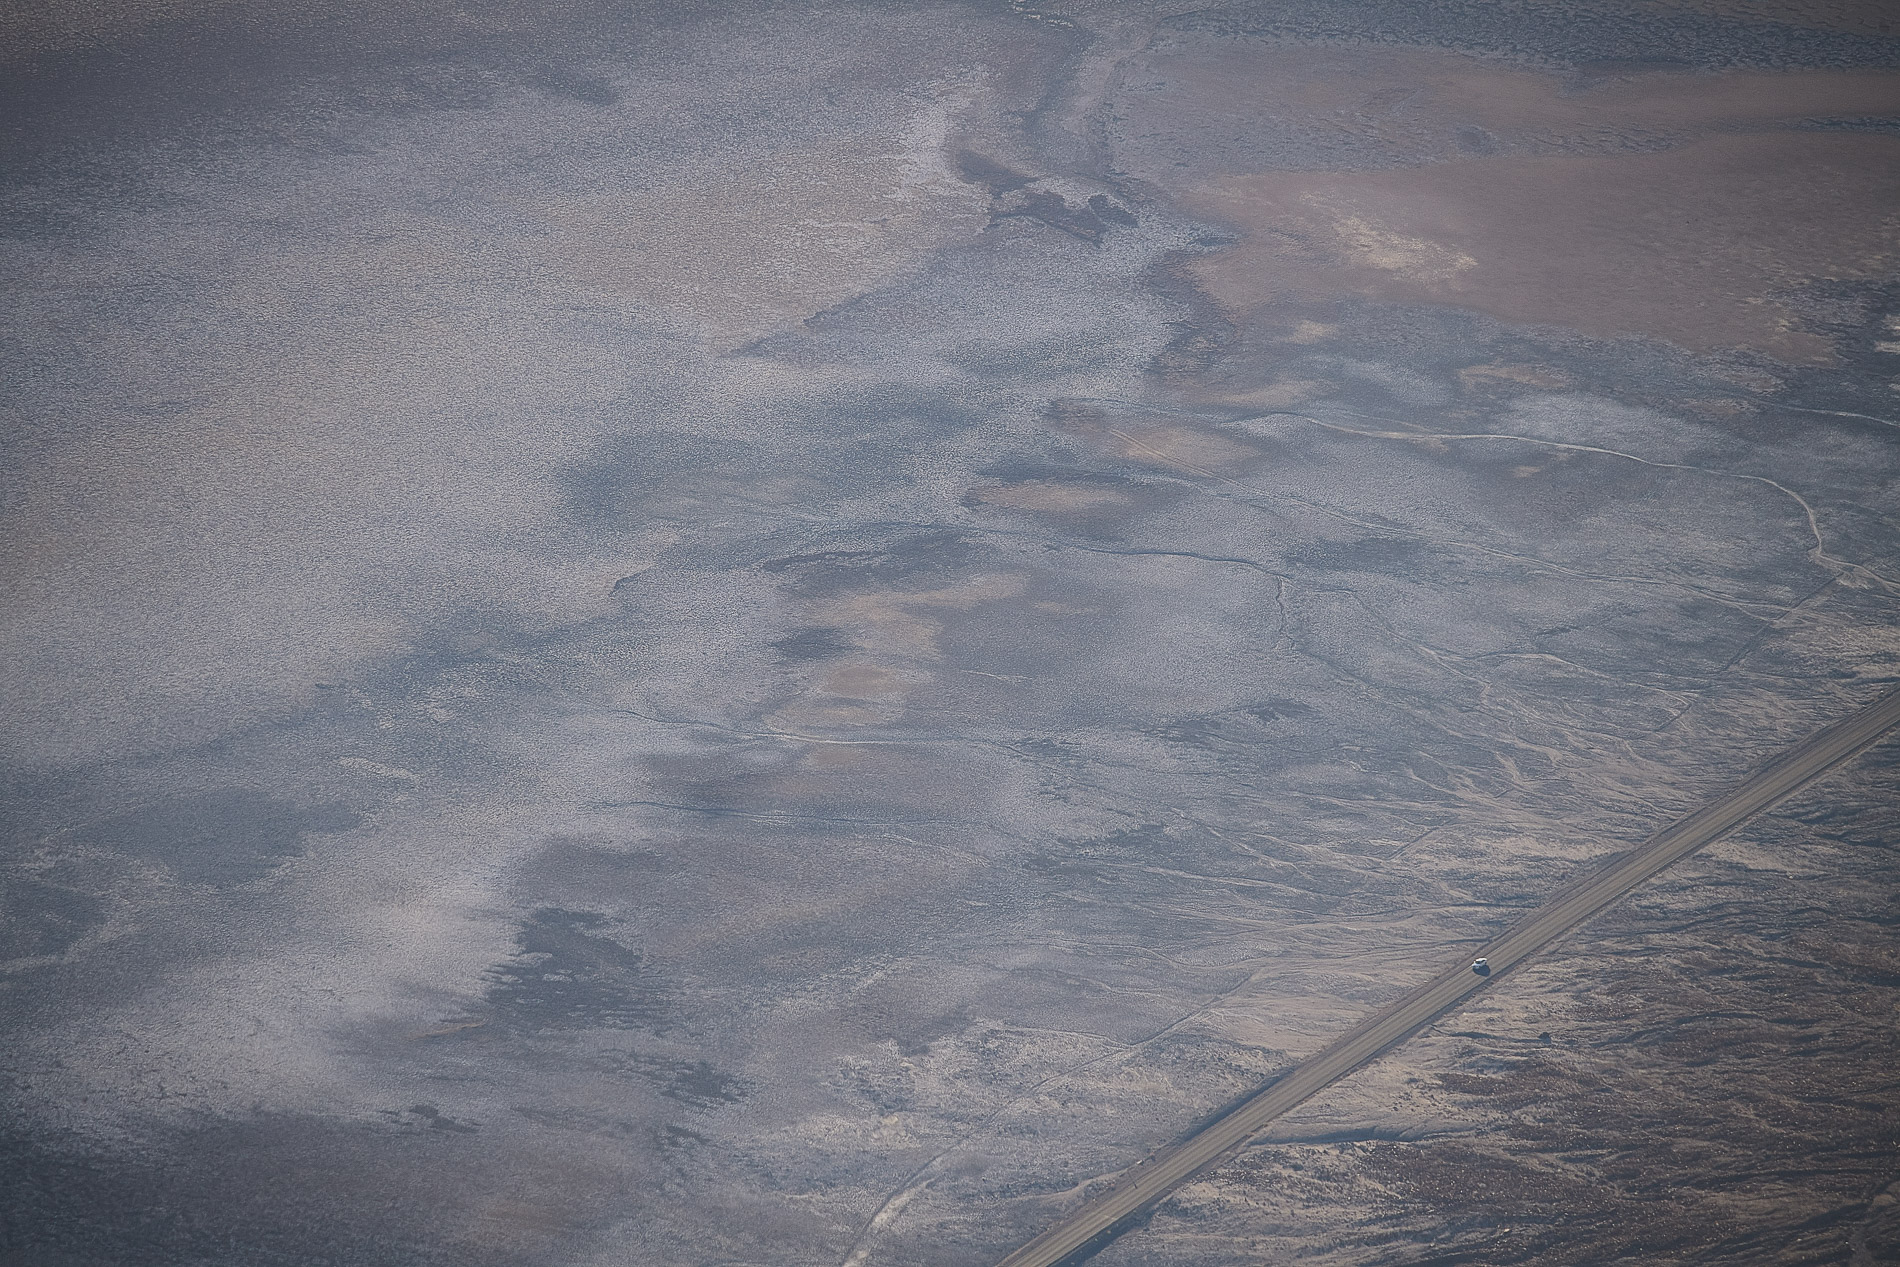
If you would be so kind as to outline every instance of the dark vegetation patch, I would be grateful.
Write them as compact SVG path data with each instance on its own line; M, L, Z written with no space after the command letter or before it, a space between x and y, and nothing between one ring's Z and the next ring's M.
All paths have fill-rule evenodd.
M1170 253L1148 271L1145 281L1149 289L1184 308L1186 316L1170 323L1172 335L1167 345L1155 355L1148 369L1150 376L1177 387L1205 379L1230 348L1238 330L1220 306L1201 288L1187 265L1204 252L1230 243L1226 238L1209 238L1196 250Z
M601 903L640 897L656 878L677 872L679 864L663 854L647 848L625 848L610 842L590 839L553 838L521 869L519 888L532 901L558 907L562 902L586 899Z
M604 1061L605 1067L617 1074L634 1077L656 1088L661 1094L690 1108L702 1110L737 1102L742 1098L744 1087L738 1076L720 1069L705 1059L686 1059L655 1053L627 1052L617 1054Z
M1892 67L1900 64L1900 41L1890 33L1875 35L1694 11L1688 8L1584 6L1524 2L1417 5L1398 0L1306 0L1296 5L1237 4L1200 9L1163 19L1163 26L1206 34L1338 43L1365 43L1447 49L1495 56L1546 67L1570 69L1586 77L1672 69Z
M643 1028L661 1016L669 993L646 966L641 955L599 931L608 923L602 915L543 907L523 922L517 934L518 955L488 971L487 1003L499 1021L521 1031Z
M266 876L287 860L302 854L306 835L346 831L361 822L359 816L337 803L306 808L241 789L231 789L195 797L161 800L94 826L87 834L97 844L167 867L181 883L227 888Z
M386 1119L399 1124L463 1134L477 1133L479 1129L476 1125L458 1120L443 1113L434 1106L427 1104L418 1104L404 1110L389 1110L382 1113Z
M1114 208L1098 195L1084 204L1072 205L1061 195L1051 190L1017 192L999 199L992 213L994 219L1017 217L1035 220L1074 237L1093 243L1101 239L1108 226L1103 217L1097 214L1095 203L1100 200L1103 209L1112 215L1121 209ZM1127 213L1121 212L1122 221L1133 220Z
M984 186L994 195L1022 188L1032 182L1036 177L1019 172L971 150L965 149L958 152L956 159L959 175L967 182Z
M618 103L622 94L606 80L590 76L568 68L550 68L533 75L532 82L545 91L598 107L606 107Z
M1900 134L1900 116L1890 115L1868 116L1827 117L1809 120L1798 126L1801 130L1874 132Z
M925 579L939 580L970 565L978 556L978 546L962 533L950 531L928 531L897 538L886 545L874 548L824 550L777 557L763 561L759 566L768 573L790 573L797 577L800 591L811 594L825 594L872 585L891 585Z
M468 1138L451 1130L394 1130L296 1118L261 1117L237 1122L219 1122L184 1131L147 1153L68 1137L0 1131L0 1262L12 1267L92 1267L105 1263L157 1267L220 1263L319 1267L345 1263L408 1267L424 1264L482 1265L523 1262L521 1257L453 1235L489 1193L453 1165Z
M1425 561L1439 552L1410 537L1376 536L1348 542L1318 542L1298 548L1288 554L1289 561L1319 571L1347 571L1366 572L1404 577L1420 575Z
M959 152L956 159L959 175L969 183L981 185L990 191L992 221L1013 217L1033 219L1069 235L1092 243L1100 241L1110 227L1133 227L1139 222L1132 213L1105 195L1097 193L1074 205L1057 191L1029 188L1038 178L1013 169L968 149Z
M1312 715L1313 710L1311 706L1299 700L1287 698L1271 698L1249 706L1244 710L1264 724Z
M796 662L820 661L851 653L858 649L844 631L833 627L807 627L776 641L772 644L786 660Z
M914 980L889 983L890 988L867 991L839 1019L872 1043L893 1043L903 1057L926 1056L937 1041L966 1032L976 1019L968 1004L955 1007L933 1007L928 989Z
M101 898L64 887L26 878L0 879L0 961L24 958L59 955L105 921L105 908Z

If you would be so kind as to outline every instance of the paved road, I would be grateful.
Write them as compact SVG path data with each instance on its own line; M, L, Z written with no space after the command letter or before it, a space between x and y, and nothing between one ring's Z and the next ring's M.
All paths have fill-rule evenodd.
M1142 1161L1057 1224L1008 1256L998 1267L1053 1267L1117 1224L1158 1201L1306 1099L1443 1016L1501 974L1575 928L1642 883L1867 748L1900 721L1900 689L1794 745L1723 796L1558 894L1483 950L1493 969L1490 979L1476 976L1465 959L1361 1024L1193 1136Z

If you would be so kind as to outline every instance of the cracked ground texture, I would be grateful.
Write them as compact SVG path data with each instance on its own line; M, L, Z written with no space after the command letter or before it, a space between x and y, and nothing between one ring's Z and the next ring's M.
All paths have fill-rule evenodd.
M1171 1140L1506 926L1584 866L1633 844L1900 679L1900 30L1883 4L1746 1L828 4L55 4L7 19L0 570L0 1263L957 1266L993 1263L1107 1175ZM1889 742L1657 880L1408 1045L1331 1089L1101 1251L1105 1264L1890 1262L1900 1256L1896 756Z

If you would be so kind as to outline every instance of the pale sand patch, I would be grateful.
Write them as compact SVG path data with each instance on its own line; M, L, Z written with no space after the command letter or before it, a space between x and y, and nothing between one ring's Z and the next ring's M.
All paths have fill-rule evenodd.
M1334 389L1334 384L1320 380L1289 379L1277 381L1255 389L1207 397L1211 402L1237 405L1266 410L1285 409L1319 397ZM1317 326L1318 323L1303 322L1301 326Z
M914 608L964 610L1021 594L1028 584L1025 577L1009 574L984 574L933 590L876 592L843 596L822 604L815 614L818 623L849 627L861 632L864 645L875 651L935 660L941 654L937 642L942 622Z
M1123 458L1210 478L1220 478L1220 468L1231 467L1263 456L1260 449L1214 430L1138 412L1114 416L1081 401L1062 401L1049 411L1045 421L1054 429L1086 441Z
M1309 320L1299 320L1291 332L1280 341L1298 345L1312 345L1320 343L1334 336L1338 331L1337 325Z
M1189 264L1209 294L1228 311L1241 315L1273 302L1347 293L1396 302L1459 305L1510 321L1568 326L1594 336L1648 335L1697 351L1747 345L1789 361L1820 362L1831 357L1827 339L1797 330L1775 294L1813 277L1875 280L1892 270L1900 240L1900 140L1876 135L1769 133L1719 136L1667 152L1615 157L1482 158L1393 171L1333 173L1259 173L1216 181L1193 195L1195 205L1249 231L1242 245Z
M1173 423L1147 426L1122 425L1111 429L1114 450L1126 457L1200 474L1208 474L1222 467L1234 465L1260 456L1259 450L1211 432Z
M935 613L970 610L985 604L1019 596L1027 587L1026 577L1010 574L977 575L937 589L871 592L840 596L817 604L812 616L817 623L851 628L858 643L873 654L913 664L940 660L943 622ZM892 723L904 714L906 695L931 677L928 668L907 669L860 661L832 667L802 690L803 697L787 702L765 717L769 726L792 733Z
M1459 275L1477 266L1477 261L1469 255L1424 238L1392 232L1354 214L1339 214L1338 207L1329 207L1323 194L1306 194L1305 199L1320 214L1330 219L1337 242L1351 262L1361 266L1411 278L1420 282L1439 285L1455 284Z
M817 771L848 770L859 769L869 764L877 757L878 748L844 742L810 744L801 755L797 769L802 773ZM773 787L775 794L794 795L797 789L796 780L774 780Z
M338 759L338 764L346 768L386 780L409 782L419 781L420 776L406 769L379 763L362 757L344 757Z
M836 727L879 725L891 719L887 712L853 705L821 704L804 701L796 701L764 715L763 719L771 728L794 733Z
M1807 120L1889 115L1900 109L1900 75L1882 71L1606 74L1594 80L1508 68L1451 52L1305 48L1264 44L1215 52L1192 47L1140 59L1150 90L1127 99L1130 122L1122 158L1130 171L1180 193L1190 207L1243 229L1246 241L1188 266L1229 314L1248 315L1271 303L1355 295L1404 303L1456 304L1515 322L1568 326L1597 337L1641 334L1699 351L1744 345L1799 364L1830 359L1827 339L1798 329L1778 293L1816 278L1863 281L1888 275L1900 232L1900 139L1872 133L1793 131ZM1290 137L1254 160L1191 143L1209 134ZM1211 156L1188 166L1170 157L1186 152Z
M1495 362L1465 367L1458 371L1459 380L1468 389L1484 389L1512 384L1548 390L1566 390L1573 386L1573 380L1561 371L1551 367L1533 364Z
M933 103L890 138L842 138L833 146L788 150L735 170L729 162L711 162L664 185L542 202L522 209L554 229L531 262L534 270L592 294L615 295L662 312L701 333L716 351L729 351L891 280L934 249L979 234L988 220L988 192L948 176L937 161L958 93L948 102Z
M915 684L898 673L876 665L855 664L843 666L834 670L824 679L823 688L829 694L843 698L863 700L880 700L903 695Z

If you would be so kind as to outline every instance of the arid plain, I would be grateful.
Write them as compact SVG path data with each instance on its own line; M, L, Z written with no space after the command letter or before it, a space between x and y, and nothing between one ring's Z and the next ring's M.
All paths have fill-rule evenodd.
M12 1264L990 1265L1124 1168L1481 944L1594 861L1638 843L1800 737L1892 689L1900 669L1900 30L1884 4L1733 0L1446 3L1048 3L267 6L181 2L21 10L4 74L5 434L0 486L0 1263ZM1656 880L1429 1032L1328 1091L1097 1255L1119 1264L1881 1263L1900 1255L1900 746L1890 742Z

